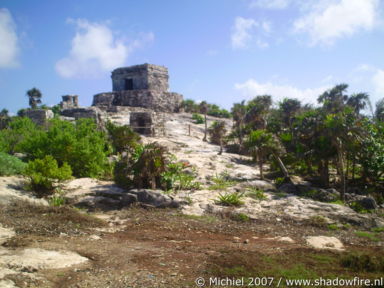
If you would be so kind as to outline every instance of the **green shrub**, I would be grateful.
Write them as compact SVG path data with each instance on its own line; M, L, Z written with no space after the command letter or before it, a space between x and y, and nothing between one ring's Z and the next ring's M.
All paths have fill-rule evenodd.
M110 122L108 122L106 126L114 151L120 153L134 149L139 145L141 139L140 135L133 131L130 127L126 125L122 126L118 126Z
M16 152L25 152L23 149L23 143L33 135L37 134L42 133L42 130L33 123L29 118L21 117L14 117L9 123L7 128L0 130L0 147L1 151L11 154L13 154Z
M166 170L169 155L166 148L155 142L150 144L137 146L131 153L124 157L116 164L114 172L114 177L116 184L124 188L152 188L150 189L162 188L162 175Z
M162 175L162 182L166 190L172 189L176 191L181 190L185 190L200 189L201 185L200 183L195 181L195 176L187 173L183 171L186 165L182 162L170 162L167 166L165 171Z
M47 131L42 131L31 135L21 143L22 152L26 152L30 160L37 159L42 159L46 155L51 155L57 161L60 166L66 163L71 167L74 176L79 177L98 177L103 174L108 167L107 157L111 152L105 133L98 130L95 122L91 119L79 119L74 124L70 122L57 119L51 120Z
M42 159L38 159L29 162L26 168L25 173L30 179L30 185L33 190L40 196L42 196L53 193L55 188L55 182L63 180L70 179L72 174L71 169L69 165L65 163L60 168L57 162L52 156L48 155Z
M285 180L285 178L283 177L277 177L274 181L276 186L279 186L283 184Z
M335 230L333 231L339 230L339 226L336 224L329 224L328 227L329 230Z
M49 200L49 204L52 206L59 207L64 205L65 203L65 198L63 196L59 195L56 195L52 196Z
M366 209L358 202L353 202L349 204L350 208L351 208L358 213L367 214L367 213L371 213L372 212Z
M193 113L192 118L194 121L195 119L195 123L198 124L203 124L205 121L203 116L197 113Z
M365 238L366 238L372 241L377 242L380 240L376 237L377 236L373 234L368 232L362 231L356 231L355 233L358 237Z
M0 176L8 176L13 175L22 174L26 166L26 164L16 157L2 152L0 152Z
M235 192L233 193L219 194L218 198L215 202L218 204L220 204L226 206L240 206L244 204L245 203L241 200L244 196L244 194L242 193Z

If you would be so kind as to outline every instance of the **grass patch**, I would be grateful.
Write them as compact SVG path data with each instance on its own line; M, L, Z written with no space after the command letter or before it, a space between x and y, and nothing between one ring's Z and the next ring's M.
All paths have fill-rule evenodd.
M231 218L232 219L236 221L243 222L249 222L250 220L249 216L243 213L236 213L238 214L233 214Z
M336 224L329 224L328 227L329 231L330 230L336 231L340 229L338 225Z
M314 215L316 216L311 216L308 220L308 224L317 227L327 227L327 219L324 217L320 215Z
M361 231L357 231L356 230L355 235L362 238L366 238L372 241L377 242L380 240L376 237L377 236L369 232Z
M188 219L194 220L201 221L205 223L214 223L218 221L218 219L216 217L208 215L200 215L202 216L196 215L189 215L181 214L181 217Z
M337 201L332 201L328 203L330 204L335 204L344 206L346 204L341 200L335 200Z
M233 193L219 194L218 198L215 202L216 204L220 204L226 206L240 206L244 204L245 203L241 200L244 196L244 194L242 193L235 192Z
M215 183L208 187L209 190L225 190L230 187L234 185L237 182L229 180L227 175L217 175L213 177L212 178L211 180Z
M384 258L375 256L373 256L366 254L348 254L341 259L341 265L344 267L349 268L352 270L356 272L384 272Z
M246 189L250 192L248 192L247 191L246 196L251 198L255 200L263 200L267 199L266 195L265 195L263 190L257 188L251 187Z
M375 227L377 228L372 228L371 231L377 233L379 233L384 232L384 227Z

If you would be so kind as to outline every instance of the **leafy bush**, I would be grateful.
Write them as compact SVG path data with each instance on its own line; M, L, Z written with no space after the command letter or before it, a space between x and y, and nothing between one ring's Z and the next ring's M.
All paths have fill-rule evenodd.
M26 168L25 173L29 178L31 187L39 196L43 196L47 194L51 194L55 188L55 182L58 181L69 179L71 178L72 173L71 169L69 165L65 163L60 167L59 167L57 162L52 156L48 155L42 159L38 159L29 162Z
M195 123L198 124L203 124L205 121L203 116L197 113L193 113L192 118L194 121L195 119Z
M167 165L166 170L162 175L162 180L165 190L174 189L175 191L180 190L184 190L199 189L201 185L200 183L195 181L195 176L187 173L182 170L186 167L183 162L172 162Z
M0 176L7 176L11 175L22 174L26 166L26 164L16 157L2 152L0 152Z
M357 213L368 214L366 213L371 213L371 211L366 209L358 202L354 201L349 204L350 208L357 212Z
M155 142L150 144L137 146L131 153L121 159L115 166L114 178L116 183L120 186L126 188L149 188L154 189L162 187L162 175L166 170L168 154L166 148Z
M285 178L283 177L277 177L274 181L276 186L280 186L281 185L285 182Z
M109 155L111 150L104 132L98 130L95 122L91 119L80 119L74 124L70 122L57 119L53 119L49 124L48 130L32 134L21 143L22 152L26 152L30 160L37 159L42 159L46 155L50 155L61 165L68 163L73 171L73 175L77 177L97 177L103 174L108 167L107 155Z
M241 200L244 196L244 194L242 193L235 192L233 193L219 194L218 198L216 201L217 204L220 204L226 206L240 206L244 204L245 203Z
M29 118L19 117L14 117L9 123L7 128L0 130L0 150L7 153L12 154L16 152L24 152L22 147L24 142L33 135L37 134L42 132L40 128L35 125Z
M126 125L122 126L117 126L110 122L108 122L106 126L112 145L115 152L121 153L125 151L128 151L135 148L139 144L141 139L140 135L133 131L130 127Z
M50 205L52 206L59 207L64 205L65 203L65 198L63 196L59 195L53 195L49 200Z

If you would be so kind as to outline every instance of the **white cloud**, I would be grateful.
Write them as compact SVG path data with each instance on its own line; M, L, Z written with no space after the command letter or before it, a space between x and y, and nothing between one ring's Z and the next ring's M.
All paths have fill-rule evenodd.
M240 91L246 99L251 99L258 95L263 95L267 94L272 96L273 100L277 102L282 100L285 98L295 98L303 102L303 104L309 103L312 104L316 104L318 96L331 87L326 86L315 88L301 89L288 85L276 85L270 82L260 83L253 79L250 79L243 83L239 83L235 84L235 89Z
M250 2L249 7L252 8L275 9L284 9L289 5L290 1L291 0L254 0Z
M269 46L268 42L261 39L261 36L267 36L271 31L271 27L270 23L266 21L258 22L251 18L236 17L234 24L232 28L231 41L233 49L244 49L249 48L250 45L255 44L260 48L265 48Z
M308 33L311 40L310 45L322 44L331 45L339 38L351 36L356 33L362 30L370 30L374 28L377 22L377 13L379 4L379 0L335 0L333 1L319 2L319 4L312 5L310 11L304 16L298 19L294 23L294 30L298 33Z
M0 9L0 44L0 68L10 68L18 66L18 54L19 50L18 41L18 37L16 33L16 27L11 14L8 9Z
M374 86L374 90L375 96L379 99L383 99L384 97L384 70L378 69L377 70L375 74L374 74L372 78L372 82Z
M142 34L140 38L132 41L128 43L122 39L117 39L112 31L107 25L99 23L93 23L83 19L69 20L70 23L74 23L77 29L76 34L72 40L71 45L71 49L68 56L59 60L56 64L56 70L59 75L66 78L81 77L94 77L103 71L109 71L125 64L128 57L133 51L148 42L152 42L154 38L153 33Z

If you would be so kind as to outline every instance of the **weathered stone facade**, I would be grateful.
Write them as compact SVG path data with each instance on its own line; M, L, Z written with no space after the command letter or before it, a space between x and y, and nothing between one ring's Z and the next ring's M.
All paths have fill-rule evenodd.
M60 115L66 117L71 118L76 120L82 118L90 118L95 120L98 125L99 126L103 126L104 118L104 112L100 110L100 109L96 107L91 107L81 108L77 107L79 108L73 108L65 109L61 110Z
M97 106L101 108L107 108L111 106L126 106L147 108L155 111L166 112L178 112L180 108L183 98L181 94L170 92L168 92L168 69L165 67L147 64L133 66L115 69L112 73L113 92L107 93L102 93L94 95L93 106Z
M130 112L130 127L136 132L143 135L152 136L165 136L165 121L163 113L158 113L150 111L145 112Z
M45 125L50 118L51 120L54 116L54 114L51 110L39 109L34 109L30 110L26 110L23 112L23 116L30 118L35 124L40 125Z
M78 95L65 95L63 96L62 97L62 101L60 103L60 108L62 109L77 108L78 106Z

